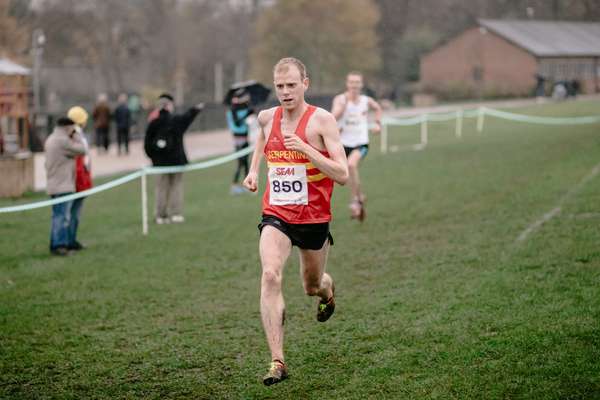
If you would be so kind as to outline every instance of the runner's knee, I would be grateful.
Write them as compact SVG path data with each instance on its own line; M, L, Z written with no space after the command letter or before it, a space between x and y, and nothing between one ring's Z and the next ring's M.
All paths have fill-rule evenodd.
M262 282L263 286L267 286L272 287L281 286L282 278L281 273L273 270L271 269L265 269L262 273Z

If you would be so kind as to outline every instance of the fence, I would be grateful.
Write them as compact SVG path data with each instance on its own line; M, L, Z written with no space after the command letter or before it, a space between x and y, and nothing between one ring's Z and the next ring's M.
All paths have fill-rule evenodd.
M456 120L455 129L456 138L462 137L463 118L477 118L476 128L479 133L483 132L486 116L518 122L551 125L575 125L600 123L600 116L570 117L559 118L523 115L485 107L481 107L476 109L460 110L453 112L424 114L407 118L384 118L381 140L381 152L385 154L388 150L388 144L389 126L405 126L420 125L420 143L410 146L414 150L423 150L428 144L428 123ZM148 235L148 212L147 175L183 172L205 169L223 164L249 154L253 151L253 146L233 153L210 160L182 166L164 167L147 167L88 190L57 198L25 204L0 208L0 214L7 213L20 212L50 206L79 198L91 196L116 187L137 179L141 179L142 229L144 235Z
M142 231L144 235L148 235L148 211L147 176L152 175L168 173L186 172L214 167L234 160L249 154L253 151L253 147L249 147L239 151L220 157L206 161L181 166L161 167L147 167L131 173L119 178L84 191L52 199L25 204L5 207L0 208L0 214L26 211L50 206L97 194L114 188L137 179L141 179L142 221Z
M463 132L463 122L464 118L477 118L476 125L476 129L478 133L482 133L484 128L485 117L488 116L517 122L550 125L576 125L600 123L600 116L570 117L564 117L560 118L524 115L485 107L478 107L480 108L464 110L460 109L452 112L442 113L428 113L406 118L384 118L382 121L381 144L381 153L386 154L391 148L389 145L389 126L407 126L420 125L420 142L416 144L409 146L409 149L416 150L422 150L428 145L428 123L433 122L443 122L455 120L455 136L461 139ZM393 150L401 150L397 146Z

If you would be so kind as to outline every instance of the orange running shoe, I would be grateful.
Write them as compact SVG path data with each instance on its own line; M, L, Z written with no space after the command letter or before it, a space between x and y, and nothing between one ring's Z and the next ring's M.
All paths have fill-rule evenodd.
M268 386L278 383L288 378L288 373L286 365L282 361L278 360L273 360L271 363L270 368L267 374L263 378L263 383Z
M318 303L317 316L317 321L324 322L328 320L334 312L335 308L335 286L332 281L332 295L330 299L325 302L321 298Z

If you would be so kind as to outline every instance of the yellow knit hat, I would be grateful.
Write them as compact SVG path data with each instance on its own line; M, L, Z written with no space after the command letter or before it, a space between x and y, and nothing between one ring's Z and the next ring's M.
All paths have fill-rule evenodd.
M88 118L88 113L82 107L78 106L74 106L69 109L67 114L68 118L69 118L82 127L86 125Z

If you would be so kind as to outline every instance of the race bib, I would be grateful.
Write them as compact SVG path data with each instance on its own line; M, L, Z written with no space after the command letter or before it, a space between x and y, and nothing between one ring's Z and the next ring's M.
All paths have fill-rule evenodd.
M344 121L346 126L357 126L361 124L362 122L361 115L358 113L350 113L348 114L347 114Z
M306 170L306 165L301 165L289 164L280 166L273 166L269 168L269 176L270 194L269 203L272 205L308 205L308 194Z

